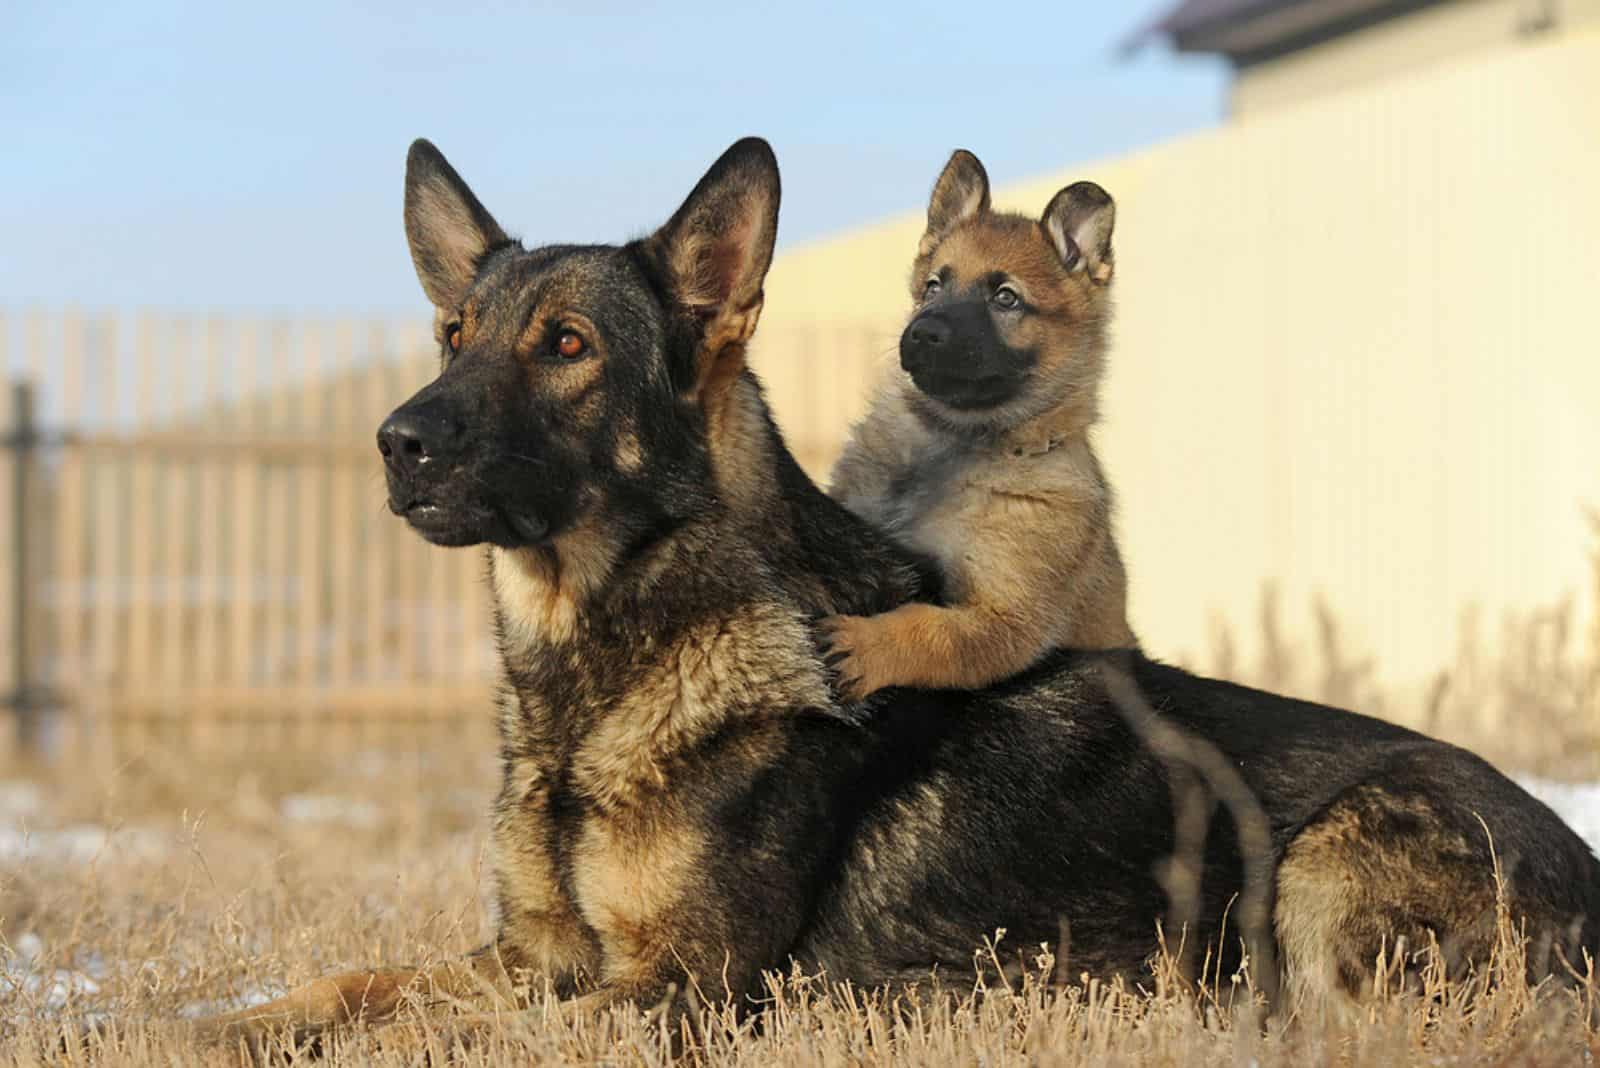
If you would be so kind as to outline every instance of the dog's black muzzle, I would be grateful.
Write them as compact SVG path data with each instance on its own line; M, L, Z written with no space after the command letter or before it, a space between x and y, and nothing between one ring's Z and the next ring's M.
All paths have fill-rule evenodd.
M1035 362L1031 354L1012 350L999 339L985 302L965 301L931 308L915 316L904 331L900 342L901 364L919 390L953 409L979 409L998 406L1014 398L1024 385Z
M377 444L384 461L390 510L430 542L451 547L487 542L507 546L536 544L549 536L548 524L531 509L509 507L481 498L481 489L488 480L473 470L480 459L469 446L468 423L457 400L440 379L429 385L393 412L378 429Z

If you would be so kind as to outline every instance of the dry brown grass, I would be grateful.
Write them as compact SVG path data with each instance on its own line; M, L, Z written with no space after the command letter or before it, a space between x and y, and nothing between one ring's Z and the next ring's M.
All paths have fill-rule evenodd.
M98 1063L228 1063L236 1055L196 1049L168 1021L268 994L324 973L379 962L426 962L464 952L483 938L488 922L479 905L484 810L495 777L487 738L437 735L404 749L262 754L260 746L211 753L202 761L161 747L118 765L87 758L32 771L42 793L33 857L3 876L0 1002L0 1065L60 1063L59 1035L91 1018L116 1020L116 1032L93 1049ZM1574 985L1531 988L1521 979L1525 945L1506 917L1500 951L1477 978L1451 984L1425 963L1420 987L1403 989L1392 961L1374 961L1374 995L1364 1020L1352 1025L1256 1020L1247 984L1224 974L1194 993L1163 966L1145 990L1083 982L1049 947L997 946L999 955L1027 954L1035 969L1016 987L981 990L949 978L956 1000L899 1009L869 995L830 993L817 980L794 974L776 983L762 1022L737 1022L725 1006L702 1004L685 1061L718 1065L1126 1064L1449 1063L1578 1064L1600 1051L1600 1038L1585 1022L1600 1000L1600 984L1587 974ZM667 1038L638 1011L565 1022L547 1005L484 1033L460 1037L436 1019L352 1032L324 1051L330 1065L415 1064L428 1054L466 1065L513 1062L660 1064L672 1059ZM63 827L92 824L116 829L93 857L58 855ZM330 802L318 823L310 789Z
M82 1062L87 1053L60 1054L59 1036L91 1019L115 1021L112 1035L92 1049L100 1064L230 1063L236 1053L198 1050L169 1021L275 994L320 974L378 963L426 963L460 954L483 940L491 922L480 905L486 808L497 778L485 713L482 729L307 746L284 743L273 728L199 751L159 742L70 750L48 765L0 767L0 1066ZM761 1022L737 1021L724 1005L701 1003L684 1061L716 1065L1459 1064L1592 1064L1600 1049L1600 985L1592 974L1531 989L1521 976L1528 947L1505 915L1499 951L1478 976L1447 983L1423 947L1420 984L1402 984L1395 959L1373 961L1372 996L1360 1021L1257 1020L1247 981L1217 975L1196 992L1166 962L1143 990L1084 983L1051 947L1000 945L996 952L1031 957L1035 971L1012 990L947 980L960 996L911 1009L858 993L829 992L818 980L794 974L776 982ZM1269 594L1261 621L1263 657L1247 668L1219 644L1220 668L1237 678L1409 718L1481 749L1513 769L1595 774L1600 633L1575 639L1570 605L1513 622L1492 648L1470 636L1432 698L1408 710L1372 691L1372 667L1351 657L1331 612L1320 610L1320 641L1309 652L1289 645ZM332 1065L513 1062L663 1064L673 1060L669 1039L635 1011L565 1022L546 1005L482 1034L462 1037L427 1019L348 1033L322 1052ZM1518 731L1494 731L1516 709ZM110 828L104 842L85 828Z

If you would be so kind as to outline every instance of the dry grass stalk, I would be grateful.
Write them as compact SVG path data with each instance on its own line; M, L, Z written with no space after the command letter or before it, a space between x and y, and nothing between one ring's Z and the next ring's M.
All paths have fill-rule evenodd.
M1254 978L1269 1005L1277 998L1277 965L1271 923L1273 852L1269 822L1262 808L1229 759L1211 744L1176 727L1158 715L1125 672L1107 665L1102 673L1116 708L1143 743L1165 766L1173 795L1176 851L1159 877L1170 902L1166 929L1187 933L1197 928L1200 904L1200 878L1204 865L1204 846L1216 804L1222 804L1233 822L1243 862L1243 886L1236 915L1246 949L1246 975ZM1177 961L1181 975L1193 976L1194 941L1184 937Z

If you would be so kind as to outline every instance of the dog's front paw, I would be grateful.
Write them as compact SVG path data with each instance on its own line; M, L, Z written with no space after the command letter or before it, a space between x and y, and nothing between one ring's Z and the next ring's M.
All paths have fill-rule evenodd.
M843 702L858 703L888 684L876 679L873 654L874 634L870 617L839 615L824 618L818 625L818 642L824 665L830 670L834 689Z

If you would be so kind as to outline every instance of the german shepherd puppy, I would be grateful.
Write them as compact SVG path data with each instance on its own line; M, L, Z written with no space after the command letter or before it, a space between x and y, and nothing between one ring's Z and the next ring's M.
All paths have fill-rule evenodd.
M418 141L408 157L404 222L419 276L437 311L442 373L390 416L378 432L392 511L434 544L487 546L506 692L499 716L503 777L491 824L498 934L469 960L442 968L369 970L326 979L202 1028L209 1034L256 1036L286 1024L307 1032L446 995L479 1005L517 1006L546 982L578 1007L663 1003L674 987L742 998L760 990L764 972L799 966L866 988L925 980L935 969L970 975L975 946L1002 926L1011 945L1053 944L1069 925L1073 973L1140 976L1156 953L1165 897L1155 870L1174 853L1174 796L1165 770L1118 711L1111 679L1129 679L1172 724L1220 749L1255 793L1270 822L1274 937L1287 973L1309 996L1350 998L1383 945L1436 933L1456 961L1485 960L1493 937L1497 884L1488 833L1506 854L1508 907L1570 956L1600 941L1600 862L1554 814L1473 755L1379 721L1194 676L1125 651L1052 653L1022 675L980 692L888 690L863 724L836 705L808 621L827 614L877 615L925 594L912 555L820 491L792 460L745 362L776 233L780 180L770 147L752 138L728 149L658 232L624 245L525 247L510 239L433 146ZM1221 927L1243 876L1238 838L1226 817L1210 815L1194 927L1169 934L1239 963L1239 940Z
M887 686L978 689L1021 671L1054 647L1097 649L1136 646L1126 613L1126 576L1112 532L1112 494L1087 436L1098 415L1098 390L1105 358L1115 205L1094 182L1077 182L1056 194L1039 219L991 211L989 181L978 158L960 149L953 154L934 187L910 282L915 310L900 340L900 367L891 372L834 468L829 492L845 506L935 562L943 578L944 604L911 603L879 616L835 616L821 628L842 694L855 701Z

